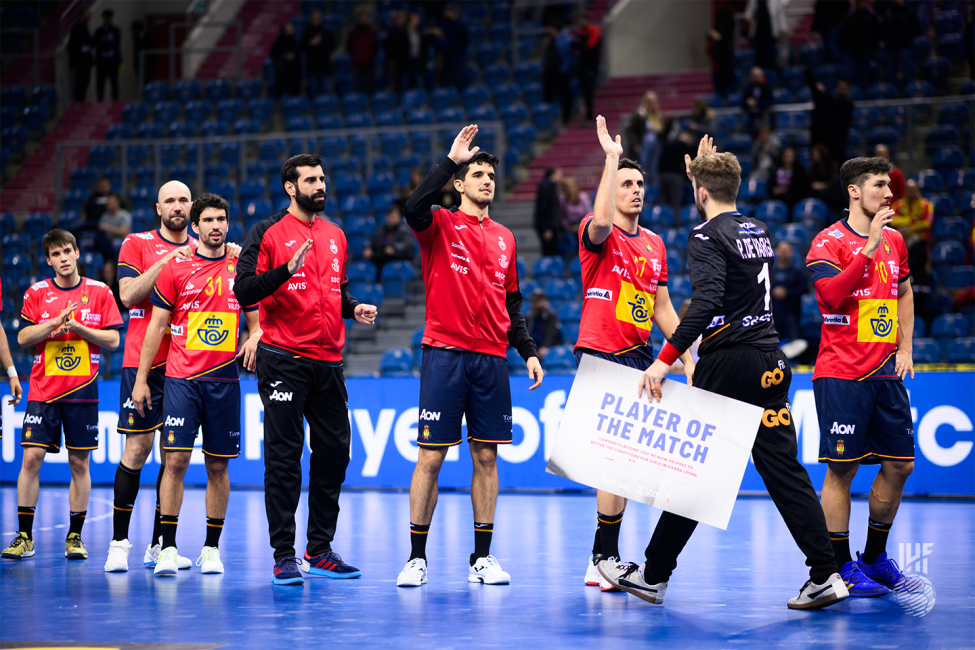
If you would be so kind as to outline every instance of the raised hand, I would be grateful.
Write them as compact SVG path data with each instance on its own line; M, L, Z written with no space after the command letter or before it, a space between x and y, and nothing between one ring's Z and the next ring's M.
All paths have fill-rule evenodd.
M613 156L620 157L623 153L623 148L621 144L621 136L617 135L614 140L608 131L605 118L601 115L596 117L597 129L597 134L599 142L604 152L608 156Z
M186 245L173 250L165 256L162 261L167 262L177 257L183 260L188 260L193 258L194 250L192 246Z
M292 275L298 271L303 265L307 254L311 247L313 240L308 238L299 248L287 265L288 271Z
M716 148L713 144L713 139L706 134L700 140L696 158L709 153L716 153ZM685 162L686 172L689 180L693 181L693 179L690 168L692 160L689 155L685 154Z
M882 243L882 238L883 228L891 223L896 213L889 207L885 207L878 211L871 222L868 236L868 240L863 252L870 258L873 254Z
M459 165L469 160L479 151L479 147L469 148L478 132L478 126L475 124L464 127L455 138L451 146L448 156L452 161Z

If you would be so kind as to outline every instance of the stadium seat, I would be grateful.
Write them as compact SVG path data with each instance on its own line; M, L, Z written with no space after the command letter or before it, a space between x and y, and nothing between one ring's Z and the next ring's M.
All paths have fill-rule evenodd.
M378 275L376 266L373 262L366 260L361 260L350 263L346 269L346 275L350 283L372 283L376 281Z
M801 223L788 223L774 231L773 238L774 242L785 241L789 241L794 245L801 248L805 247L809 242L809 236L807 228Z
M670 293L688 296L693 293L691 283L689 276L678 274L670 275L670 270L668 267L668 289Z
M349 291L352 296L362 303L380 306L384 299L384 293L382 288L379 284L371 283L349 283ZM355 250L352 246L352 240L350 237L350 250Z
M961 149L956 146L944 146L938 148L934 153L932 157L932 167L942 175L942 177L947 177L964 165L964 155Z
M766 182L761 179L750 179L742 183L739 193L738 198L744 201L753 202L764 201L767 197L767 193Z
M428 95L425 89L413 89L404 92L402 98L402 106L405 108L423 108L427 106L428 102Z
M926 198L931 202L933 212L935 216L947 216L955 214L955 207L954 202L950 195L943 193L932 193Z
M951 62L945 57L938 56L930 58L921 63L920 68L921 77L925 80L931 83L936 90L946 90L951 73Z
M944 287L949 291L958 291L968 289L975 286L975 267L971 266L956 266L950 268L944 283Z
M968 335L968 323L967 319L964 315L953 313L939 315L933 320L931 328L930 337L936 340L941 344L946 339L953 339Z
M924 194L928 195L934 193L941 192L943 188L943 182L942 175L937 170L921 170L916 174L914 179Z
M489 91L486 85L481 84L466 87L461 96L461 102L464 109L469 113L475 109L487 104L489 99Z
M452 87L436 89L430 94L432 105L436 107L457 107L459 104L459 96L456 88Z
M960 137L958 129L955 126L946 124L933 127L929 132L925 141L925 150L928 155L932 155L934 151L941 147L947 147L955 145L960 142Z
M576 284L572 281L554 277L542 277L542 287L548 299L554 303L560 303L574 300L577 296L577 289Z
M963 218L957 217L939 217L935 219L931 229L931 236L933 243L937 243L945 241L953 241L957 242L964 241L970 230L970 225Z
M963 364L968 364L975 363L975 338L966 337L956 339L948 344L946 359L947 363Z
M564 275L565 267L565 262L561 257L551 256L542 256L533 264L532 275L535 279L550 278L548 277L560 278Z
M413 376L413 364L414 366L413 352L407 348L392 348L383 353L380 362L379 370L381 375L385 377L408 377Z
M896 85L889 83L874 83L867 89L866 98L868 100L893 100L898 99L898 91Z
M936 340L928 338L915 338L913 341L913 362L920 364L932 364L939 363L941 358L941 348Z
M564 345L560 345L550 348L543 361L543 366L546 372L553 375L574 375L577 367L576 359L572 349ZM524 364L521 365L523 371Z
M894 128L888 127L876 127L867 132L866 139L867 145L871 151L879 144L885 145L892 150L896 149L899 143L900 137L899 133Z
M407 299L409 296L409 287L415 275L415 270L412 264L407 261L392 261L383 266L380 278L383 285L385 297Z

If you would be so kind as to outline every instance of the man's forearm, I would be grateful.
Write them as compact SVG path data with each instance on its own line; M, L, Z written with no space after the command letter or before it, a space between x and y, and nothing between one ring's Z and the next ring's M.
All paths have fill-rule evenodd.
M130 308L137 304L149 296L158 277L165 265L166 260L159 260L140 275L136 277L123 278L119 280L119 295L123 304L126 308Z
M76 333L83 339L92 344L110 350L114 350L118 346L120 338L118 330L112 329L101 330L89 328L84 326L79 326Z
M142 348L140 355L136 381L146 382L154 360L159 350L164 333L164 329L154 323L150 323L145 335Z
M35 345L48 338L58 326L59 322L51 320L45 323L28 326L20 330L18 334L18 343L23 348L27 348Z
M9 349L9 346L5 332L0 328L0 372L1 372L13 365L12 356Z

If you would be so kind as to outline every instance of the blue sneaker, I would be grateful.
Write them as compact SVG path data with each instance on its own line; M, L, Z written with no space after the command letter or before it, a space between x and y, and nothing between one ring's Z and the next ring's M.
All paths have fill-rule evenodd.
M906 575L900 571L896 562L888 557L886 553L879 555L873 564L866 564L861 558L861 554L857 552L857 564L864 575L878 583L887 587L890 591L904 593L902 592L912 593L923 590L924 586L923 582L918 578Z
M866 576L861 570L856 561L851 561L844 564L840 572L840 574L849 591L849 596L855 598L865 598L880 597L888 594L888 588Z
M338 554L331 550L311 557L306 549L302 568L308 573L312 575L320 575L335 579L346 579L357 578L362 575L360 570L344 562Z
M293 557L285 558L277 562L274 567L272 583L278 585L301 585L304 581L298 567L298 559Z

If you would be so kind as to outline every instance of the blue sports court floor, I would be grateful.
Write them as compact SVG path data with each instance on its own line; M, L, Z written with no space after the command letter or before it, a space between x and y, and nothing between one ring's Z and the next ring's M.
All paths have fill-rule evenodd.
M133 517L129 574L105 574L102 568L111 536L112 489L93 489L84 536L91 558L70 563L62 557L68 510L66 486L42 487L34 528L37 556L21 562L0 561L0 639L3 647L25 647L24 642L90 644L211 644L191 647L277 648L334 647L512 648L624 648L663 645L680 648L840 646L850 648L972 648L975 641L975 508L971 501L914 501L903 503L887 549L895 558L903 548L912 569L923 573L933 588L934 600L899 601L893 597L846 602L819 612L794 612L785 607L807 577L803 560L768 498L739 498L728 532L701 525L683 555L663 606L654 606L626 594L605 594L582 583L594 531L595 497L581 494L501 494L492 550L512 576L511 586L470 585L465 579L473 535L469 495L442 493L429 539L430 583L419 589L397 589L394 579L409 555L408 496L401 492L345 492L335 549L364 572L360 580L307 579L303 587L273 587L270 582L272 555L268 546L263 491L232 491L221 547L226 574L203 577L196 566L172 579L155 578L140 562L151 533L152 487L143 487ZM204 491L187 489L177 538L181 554L197 559L204 537ZM642 561L643 549L660 512L632 503L622 524L621 549L626 559ZM11 487L0 488L0 521L5 545L16 530L16 490ZM853 505L852 546L862 546L866 532L867 504L860 498ZM303 532L304 498L297 527Z

